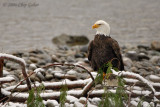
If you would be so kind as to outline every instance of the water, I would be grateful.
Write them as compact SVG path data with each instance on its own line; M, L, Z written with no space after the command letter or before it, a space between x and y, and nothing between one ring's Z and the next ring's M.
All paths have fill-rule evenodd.
M150 45L151 41L156 40L160 40L160 1L158 0L113 0L0 0L0 52L6 52L18 50L26 50L32 48L39 48L46 47L55 48L51 41L52 38L59 35L63 33L74 35L82 35L82 34L87 36L92 40L96 32L91 27L96 20L102 19L106 21L110 24L111 28L111 36L117 40L121 46L124 45L137 45L139 44Z

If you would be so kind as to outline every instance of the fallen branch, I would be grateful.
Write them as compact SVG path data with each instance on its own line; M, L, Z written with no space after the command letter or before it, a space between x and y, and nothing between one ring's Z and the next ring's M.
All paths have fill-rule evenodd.
M0 78L0 85L4 83L7 83L15 81L16 80L12 77L4 77Z
M25 59L19 58L17 57L12 55L0 53L0 60L3 59L4 61L4 59L12 61L18 63L22 68L22 73L24 77L25 79L26 77L26 81L28 88L28 90L31 90L31 87L30 82L27 76L26 69L26 64L24 60Z
M80 80L72 81L66 80L66 84L68 88L68 89L77 88L83 88L90 80L91 79L86 79L84 80ZM59 90L63 85L63 82L55 82L51 83L47 82L42 82L45 87L45 89ZM11 86L3 89L5 89L5 90L14 92L19 91L23 92L27 91L27 85L19 85L21 86L17 85L19 86L15 85L17 86ZM39 83L34 84L36 85L37 88L40 84L41 83ZM32 87L34 87L33 84Z
M153 95L151 91L144 91L132 90L132 97L145 96L147 98L152 98L153 99L154 98L154 94ZM104 95L104 90L102 89L100 90L95 90L90 93L90 96L91 98L96 97L102 97L103 93ZM116 93L116 90L114 89L109 89L111 90L107 90L113 93ZM160 98L160 95L158 94L156 95L155 96L158 98ZM126 91L126 92L129 96L130 92L130 91Z
M151 89L153 94L155 94L156 91L151 83L140 75L138 74L136 74L132 72L127 72L123 71L117 72L116 71L112 69L112 73L115 75L125 77L126 76L131 78L135 78L139 80L148 85L149 88Z

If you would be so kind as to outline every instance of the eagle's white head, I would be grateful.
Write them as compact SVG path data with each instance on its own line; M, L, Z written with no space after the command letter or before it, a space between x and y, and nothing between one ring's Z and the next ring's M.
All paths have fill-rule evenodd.
M110 36L110 27L108 23L102 20L97 20L99 21L96 21L94 25L93 24L92 28L97 30L96 34L102 34L106 36Z

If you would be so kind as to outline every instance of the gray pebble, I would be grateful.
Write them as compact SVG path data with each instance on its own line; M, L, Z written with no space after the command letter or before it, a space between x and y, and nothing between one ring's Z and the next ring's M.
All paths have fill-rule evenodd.
M138 56L139 61L140 60L145 59L149 60L150 59L149 56L148 56L144 53L139 53Z
M41 80L45 80L45 77L41 74L43 73L40 72L36 73L36 76Z
M87 53L88 49L88 46L84 46L82 47L81 47L80 51L86 53Z
M131 71L136 73L137 71L138 73L138 69L135 67L131 67Z
M38 59L35 57L31 57L29 58L31 62L36 63L38 62Z
M67 59L68 62L75 62L75 61L74 57L70 56L68 56Z
M94 97L91 101L91 103L98 106L101 100L100 98L96 97Z
M33 82L38 81L40 82L40 79L35 75L37 74L33 74L30 76L30 80Z
M136 60L137 61L138 60L138 56L136 52L137 51L128 51L126 54L126 56L132 60Z
M52 61L55 62L60 62L59 58L55 55L52 55Z
M152 64L156 64L160 63L160 56L153 56L150 60L150 62L154 63Z
M77 101L75 102L74 103L74 107L84 107L84 105Z
M45 78L47 79L45 80L49 80L53 79L53 75L51 74L46 74Z
M81 53L77 53L76 55L75 53L75 58L84 58L84 55Z
M131 59L126 57L124 57L123 60L124 65L126 65L128 67L132 67L133 63Z
M37 67L35 64L30 64L29 66L29 70L30 70L34 71Z

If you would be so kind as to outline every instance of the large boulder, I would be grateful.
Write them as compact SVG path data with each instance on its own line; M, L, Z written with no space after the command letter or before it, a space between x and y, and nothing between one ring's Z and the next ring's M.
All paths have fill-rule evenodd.
M59 45L64 45L73 46L80 45L84 45L88 44L89 40L86 36L82 35L78 36L74 36L65 34L60 34L62 35L53 38L52 41L54 44Z
M160 41L153 41L151 44L151 48L154 50L160 51Z

